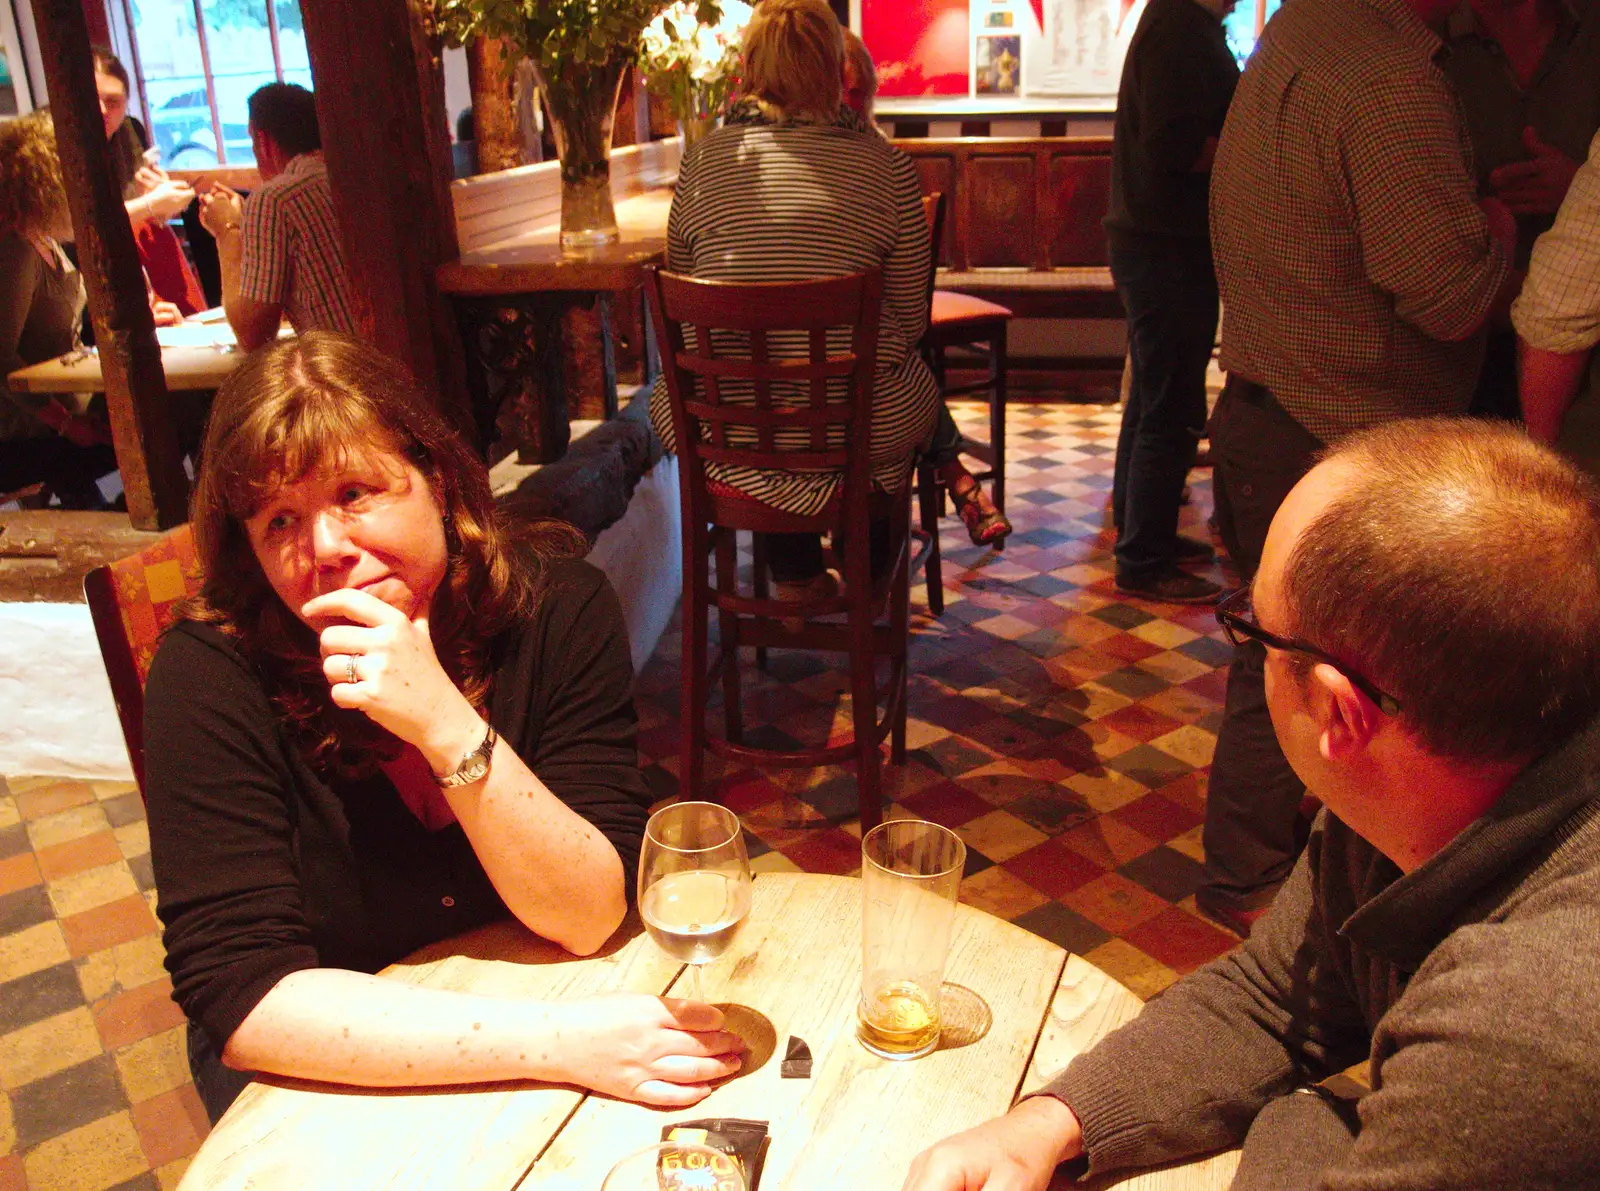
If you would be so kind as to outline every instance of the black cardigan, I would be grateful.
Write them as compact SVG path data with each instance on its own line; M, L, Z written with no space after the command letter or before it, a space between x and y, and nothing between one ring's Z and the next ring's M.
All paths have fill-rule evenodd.
M152 855L174 998L220 1052L235 1029L278 980L296 970L326 966L372 972L422 946L508 914L459 824L430 833L404 805L386 776L345 782L314 771L290 745L258 677L237 650L212 627L183 622L164 638L151 669L146 696L147 799ZM490 721L547 788L600 830L618 849L631 895L650 797L637 763L630 654L619 603L602 574L584 561L555 563L546 594L526 626L497 642Z

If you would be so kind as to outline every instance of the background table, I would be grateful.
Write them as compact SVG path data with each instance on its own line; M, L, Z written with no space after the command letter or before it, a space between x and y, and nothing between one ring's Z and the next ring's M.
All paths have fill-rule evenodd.
M482 250L468 252L436 269L436 285L453 299L462 336L469 357L468 382L481 443L493 441L503 406L515 411L508 427L522 463L544 463L559 459L568 446L570 420L614 416L617 409L616 331L634 344L641 384L650 382L650 333L642 312L642 285L645 267L665 262L667 216L673 196L670 185L655 183L614 202L620 237L614 244L583 250L564 250L559 243L559 216L538 221Z
M233 333L226 321L201 323L191 321L174 328L157 328L158 339L167 340L181 336L186 342L172 346L162 345L162 362L169 391L216 390L245 358L236 348ZM98 353L92 353L67 365L55 358L12 372L6 380L13 391L35 393L92 393L102 391L104 384Z
M705 971L706 999L735 1006L729 1016L753 1046L746 1070L691 1109L657 1110L560 1087L522 1083L467 1090L374 1091L276 1081L251 1086L218 1125L189 1168L180 1191L220 1188L424 1188L595 1191L619 1157L654 1140L670 1121L716 1116L766 1119L772 1134L761 1191L894 1190L915 1154L934 1141L1003 1112L1020 1090L1034 1089L1068 1059L1141 1010L1140 1002L1107 976L1037 936L968 906L958 909L947 976L954 1017L938 1052L912 1062L888 1062L866 1052L854 1038L860 963L860 882L853 878L767 873L756 880L751 915L729 952ZM568 997L615 989L665 993L687 975L636 928L595 958L577 959L509 924L498 924L419 953L387 974L430 986L509 996ZM1191 1165L1098 1183L1146 1191L1224 1191L1237 1161L1231 1153ZM815 1060L810 1080L781 1080L779 1059L790 1034L806 1038Z

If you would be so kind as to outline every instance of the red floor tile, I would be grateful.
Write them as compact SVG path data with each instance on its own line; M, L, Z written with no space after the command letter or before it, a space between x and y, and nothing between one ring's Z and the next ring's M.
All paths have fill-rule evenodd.
M1182 974L1186 974L1233 949L1239 942L1233 936L1201 920L1184 910L1174 906L1128 930L1123 937L1144 952Z
M1040 844L1004 862L1003 867L1041 892L1058 899L1105 874L1105 869L1080 853L1066 846L1059 837Z
M61 927L71 955L79 957L150 934L160 928L143 896L131 895L117 901L61 920Z

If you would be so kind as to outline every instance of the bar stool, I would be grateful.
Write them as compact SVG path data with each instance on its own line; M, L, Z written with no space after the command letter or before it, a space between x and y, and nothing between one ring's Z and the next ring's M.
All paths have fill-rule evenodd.
M668 390L679 465L683 529L684 608L682 640L680 798L703 798L705 752L751 765L799 768L856 761L862 830L882 820L880 742L889 735L893 762L905 761L910 551L910 485L895 494L873 490L870 442L881 285L877 271L815 282L739 285L694 279L651 268L645 274ZM846 653L852 681L852 739L835 746L782 750L751 747L743 739L739 653L742 647L807 649ZM844 591L793 602L767 597L764 557L758 552L751 595L738 589L736 538L741 533L833 533ZM765 470L835 470L843 477L834 497L814 515L791 514L760 502L707 474L706 464ZM722 680L725 732L720 738L708 733L705 721L710 679L717 670ZM889 563L875 579L869 552L869 520L888 521ZM715 668L708 666L708 614L717 609L722 649ZM876 659L889 659L886 709L878 720ZM716 555L715 585L709 573L709 554Z

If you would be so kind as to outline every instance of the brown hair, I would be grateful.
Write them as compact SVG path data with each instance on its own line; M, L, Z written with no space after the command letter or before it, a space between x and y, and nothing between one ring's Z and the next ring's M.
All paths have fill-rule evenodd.
M1386 424L1346 439L1324 457L1349 465L1349 484L1301 534L1288 561L1283 589L1293 634L1329 653L1399 700L1402 719L1436 755L1470 763L1512 760L1545 752L1600 713L1600 489L1577 468L1508 425L1465 419L1425 419Z
M313 764L352 773L370 771L395 742L364 715L334 707L323 675L317 637L275 594L257 560L243 525L279 487L323 466L335 466L356 451L393 452L426 476L444 517L449 554L446 576L434 598L429 624L435 651L446 672L476 707L488 704L494 639L532 611L539 597L545 562L583 551L583 535L561 521L519 526L504 516L493 501L484 464L450 426L404 368L353 337L315 330L255 352L234 372L217 395L210 416L190 515L204 578L201 593L181 608L183 618L215 624L256 664L297 745Z
M836 119L842 88L843 37L839 21L823 0L762 0L743 34L743 69L747 91L789 118L800 117L829 121Z
M0 121L0 229L11 230L26 236L47 233L67 210L67 202L57 150L53 120L47 111L39 110L9 121Z
M129 75L125 67L112 51L104 47L97 46L92 48L94 67L97 72L115 79L121 83L125 93L131 97L132 89Z
M842 28L844 46L843 65L855 87L860 90L865 101L865 108L860 114L869 122L874 119L875 99L880 85L873 57L860 36L848 28Z

